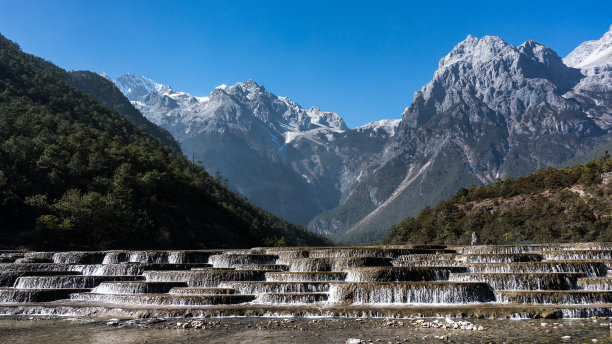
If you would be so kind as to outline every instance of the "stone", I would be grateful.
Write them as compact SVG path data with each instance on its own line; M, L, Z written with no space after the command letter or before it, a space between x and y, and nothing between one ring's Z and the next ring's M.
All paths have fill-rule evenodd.
M349 338L348 340L347 338L346 344L365 344L366 342L360 339L356 338Z
M481 241L480 236L475 232L472 233L471 245L480 245Z

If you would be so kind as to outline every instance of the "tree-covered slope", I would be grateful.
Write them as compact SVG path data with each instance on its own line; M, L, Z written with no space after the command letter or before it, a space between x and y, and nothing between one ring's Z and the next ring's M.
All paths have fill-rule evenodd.
M564 162L558 166L563 167L570 166L578 164L583 164L596 159L601 156L610 152L612 152L612 141L608 141L596 147L590 151L583 155L580 155Z
M460 189L455 195L433 207L425 207L416 218L409 217L399 224L393 227L383 242L387 244L422 243L470 244L472 232L478 233L484 243L493 244L528 242L561 242L612 241L612 172L612 158L607 154L585 165L577 165L560 169L553 168L541 169L526 177L498 179L494 184Z
M271 215L231 192L204 171L147 133L146 127L137 127L125 117L109 109L95 99L70 85L66 80L66 72L41 59L22 52L16 44L0 35L0 247L22 246L39 249L180 248L238 247L281 244L292 245L308 245L329 244L327 240Z

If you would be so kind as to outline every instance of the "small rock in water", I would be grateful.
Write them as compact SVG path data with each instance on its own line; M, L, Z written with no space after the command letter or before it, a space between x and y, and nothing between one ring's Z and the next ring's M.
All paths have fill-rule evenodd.
M115 326L119 325L119 319L109 319L109 320L106 324L106 325L111 326Z
M570 340L571 338L571 336L567 335L562 337L561 338L561 339L566 340Z

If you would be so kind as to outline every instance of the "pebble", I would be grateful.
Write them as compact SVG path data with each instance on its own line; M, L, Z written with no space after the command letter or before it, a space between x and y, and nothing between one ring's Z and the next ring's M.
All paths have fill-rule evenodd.
M561 338L561 339L566 340L570 340L571 338L571 336L567 335L562 337Z
M346 344L366 344L366 342L360 339L356 338L349 338L348 340L347 338Z

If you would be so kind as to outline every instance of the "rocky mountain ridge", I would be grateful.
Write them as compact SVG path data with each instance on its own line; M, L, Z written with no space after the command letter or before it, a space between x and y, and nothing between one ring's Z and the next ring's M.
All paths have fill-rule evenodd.
M497 178L524 175L538 168L557 164L570 158L585 153L598 144L610 140L610 109L611 99L606 84L610 79L605 66L599 66L596 72L568 67L552 49L531 40L515 48L498 37L487 36L480 39L469 36L441 60L432 80L416 93L412 104L406 110L396 133L383 153L385 160L373 173L355 187L356 192L337 208L318 216L308 226L312 228L335 228L340 234L335 237L351 242L360 242L380 239L385 230L405 216L414 215L427 204L434 204L449 196L462 186L491 183Z
M206 97L196 97L184 92L179 92L144 77L127 74L114 80L118 87L132 99L132 103L150 120L168 130L180 143L185 154L202 162L209 172L219 171L220 175L228 180L229 186L256 204L296 223L305 224L316 215L338 205L341 197L361 177L368 174L376 164L386 140L393 134L399 121L382 120L351 130L336 113L323 111L317 107L305 109L287 97L276 96L254 81L239 82L232 86L222 85L217 87Z
M122 87L134 98L144 89L150 92L132 101L146 117L171 132L181 144L184 153L203 161L209 171L217 170L228 179L231 187L266 209L297 223L307 223L311 230L348 242L363 242L380 239L389 227L428 205L435 204L466 185L491 183L497 178L525 175L541 167L554 165L583 154L612 138L612 67L605 62L612 33L608 32L600 40L585 42L563 60L549 47L532 40L515 47L495 36L479 38L470 35L441 59L431 81L415 93L413 103L404 110L401 120L383 120L350 130L337 114L313 108L306 110L286 97L278 97L251 80L231 86L220 85L207 97L199 98L150 81L134 81L133 86L122 80Z

